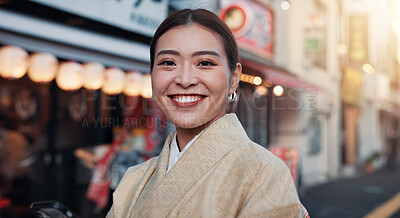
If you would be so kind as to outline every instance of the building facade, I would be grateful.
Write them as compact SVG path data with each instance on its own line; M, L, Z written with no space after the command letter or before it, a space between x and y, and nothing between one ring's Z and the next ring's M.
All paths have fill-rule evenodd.
M398 21L400 10L398 1L340 1L342 22L341 29L343 33L341 41L346 49L341 58L341 66L343 71L342 92L349 85L355 83L349 81L346 75L352 75L360 81L354 93L346 96L342 94L342 105L344 105L343 122L352 124L344 125L343 132L353 139L344 142L343 147L345 151L343 164L349 168L368 166L372 164L375 169L381 167L390 156L391 148L391 141L398 140L399 112L399 54ZM350 112L355 115L352 120L348 118Z
M286 155L288 160L298 162L298 167L293 174L298 185L310 186L326 181L339 175L341 165L340 130L340 87L341 75L339 65L339 56L336 49L339 39L338 29L339 7L336 1L263 1L259 0L233 1L226 0L217 5L212 1L202 1L198 4L194 5L188 1L179 1L180 9L186 7L211 9L220 15L230 26L239 43L241 62L244 67L242 81L240 87L240 98L236 112L250 138L273 151L284 152L287 148L296 150L297 156ZM255 83L256 78L261 78L261 83ZM280 93L275 92L282 88Z
M341 136L339 131L340 119L340 82L341 76L339 66L339 57L336 49L338 42L338 6L336 1L308 0L306 1L291 1L292 5L289 10L289 23L287 29L287 36L288 50L285 62L289 69L302 80L319 87L306 91L302 91L299 98L302 105L299 116L297 144L301 147L302 155L302 176L305 186L314 185L339 176L340 165L340 140Z

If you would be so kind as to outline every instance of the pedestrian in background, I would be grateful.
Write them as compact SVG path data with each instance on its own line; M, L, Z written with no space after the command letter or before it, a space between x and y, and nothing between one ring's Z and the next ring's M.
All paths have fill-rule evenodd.
M250 140L237 117L234 113L227 114L227 108L237 100L236 91L238 87L242 67L239 61L237 44L234 37L224 22L211 12L202 9L192 10L186 9L175 13L166 19L157 29L150 46L153 98L160 109L176 127L176 131L167 138L160 156L128 169L113 195L113 206L106 217L302 217L301 207L291 175L285 164L266 149Z

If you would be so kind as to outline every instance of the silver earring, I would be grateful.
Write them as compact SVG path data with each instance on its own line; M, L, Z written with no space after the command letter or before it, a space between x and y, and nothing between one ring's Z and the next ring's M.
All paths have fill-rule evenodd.
M228 102L233 102L237 101L237 96L236 92L232 92L234 93L228 95Z

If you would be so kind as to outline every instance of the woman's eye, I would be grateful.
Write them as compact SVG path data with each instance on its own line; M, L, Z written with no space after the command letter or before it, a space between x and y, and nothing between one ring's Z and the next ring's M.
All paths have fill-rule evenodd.
M198 65L199 66L204 67L213 66L217 65L209 61L201 61Z
M173 66L176 64L174 62L170 60L165 60L167 61L162 61L159 65Z

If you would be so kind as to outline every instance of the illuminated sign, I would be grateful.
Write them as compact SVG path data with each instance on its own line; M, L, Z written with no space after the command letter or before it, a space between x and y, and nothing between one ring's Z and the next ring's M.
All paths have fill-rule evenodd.
M341 93L341 98L343 102L351 104L356 105L358 104L359 96L360 94L363 81L363 77L362 73L350 67L346 67L344 71L342 82Z
M247 32L253 21L253 17L251 11L251 10L248 5L243 2L238 3L230 5L221 12L221 18L228 26L236 37L242 36L243 34Z
M266 58L272 58L274 51L274 42L273 38L274 34L274 17L273 12L270 8L263 4L255 1L249 0L239 1L233 2L229 0L221 0L221 9L220 16L231 29L236 38L239 47Z
M353 15L349 17L349 61L353 63L363 63L368 62L368 22L367 18L368 19L366 15Z

